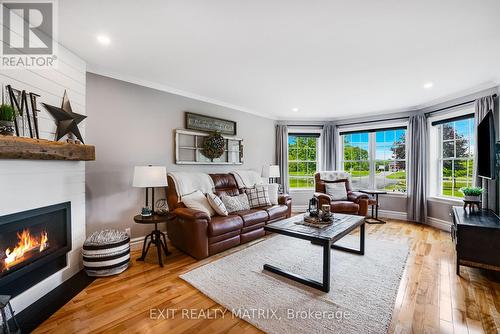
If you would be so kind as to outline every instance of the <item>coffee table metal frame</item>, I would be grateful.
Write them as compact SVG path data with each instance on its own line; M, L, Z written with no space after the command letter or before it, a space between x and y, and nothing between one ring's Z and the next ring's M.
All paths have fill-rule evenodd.
M281 269L275 266L268 264L264 264L263 269L292 280L322 291L325 292L329 292L330 288L331 256L331 249L343 251L360 255L364 255L365 247L365 223L363 219L361 224L352 226L333 238L306 233L307 232L294 231L273 226L273 224L267 225L263 228L267 231L304 240L311 241L312 244L323 246L323 263L322 267L323 274L323 278L321 282L295 274L289 271ZM334 243L358 227L359 226L360 230L359 249L355 249L334 245Z

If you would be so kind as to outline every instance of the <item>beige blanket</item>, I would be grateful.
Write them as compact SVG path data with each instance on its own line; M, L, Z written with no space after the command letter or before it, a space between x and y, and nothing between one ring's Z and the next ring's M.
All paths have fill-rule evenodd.
M261 176L258 172L251 170L237 170L239 171L234 171L230 173L234 175L234 176L238 185L238 188L247 188L252 187L258 184L258 185L263 184L263 181Z
M320 171L320 179L326 181L334 181L342 179L350 179L350 175L348 172L342 171Z
M192 193L197 190L201 190L204 194L213 192L214 186L213 181L209 175L205 173L195 172L169 172L168 175L171 176L174 182L178 196L178 202L182 196Z

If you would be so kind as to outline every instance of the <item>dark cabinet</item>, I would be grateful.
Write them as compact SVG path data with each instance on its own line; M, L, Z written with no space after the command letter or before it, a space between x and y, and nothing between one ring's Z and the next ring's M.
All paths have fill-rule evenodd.
M483 210L476 212L470 212L456 205L453 209L453 223L451 231L452 238L455 244L457 261L456 266L457 276L459 272L460 265L496 270L500 270L500 218L491 211Z

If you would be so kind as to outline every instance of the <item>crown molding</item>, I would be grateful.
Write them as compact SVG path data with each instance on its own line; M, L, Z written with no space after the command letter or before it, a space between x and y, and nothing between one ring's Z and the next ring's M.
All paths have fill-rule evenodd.
M166 85L129 75L108 70L102 67L92 64L87 64L87 72L134 84L145 87L169 93L188 98L212 104L231 109L268 119L275 120L278 118L273 115L269 115L264 113L226 102L179 89Z

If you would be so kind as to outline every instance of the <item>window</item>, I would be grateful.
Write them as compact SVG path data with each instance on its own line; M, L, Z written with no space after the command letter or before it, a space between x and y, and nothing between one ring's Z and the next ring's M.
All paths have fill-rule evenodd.
M319 134L289 134L288 139L288 163L289 183L290 189L299 188L305 189L310 188L314 188L314 175L317 170L318 162L318 144Z
M343 135L343 155L344 159L343 164L343 169L351 174L353 187L355 188L369 188L370 181L369 180L370 171L369 150L369 133L365 132L361 133Z
M376 151L375 156L375 188L391 191L406 192L406 130L404 129L380 131L375 133L375 147Z
M341 166L344 170L350 172L352 180L352 185L353 189L363 189L370 188L398 192L406 192L406 128L396 128L394 129L385 129L362 132L345 133L341 135L342 139L342 156Z
M438 165L439 171L438 173L439 195L449 197L462 198L461 188L473 185L473 168L474 146L474 119L470 117L464 119L464 117L460 117L453 120L446 120L433 123L433 125L438 127L438 139L439 145L438 152Z

